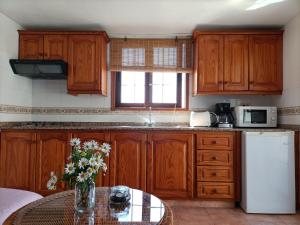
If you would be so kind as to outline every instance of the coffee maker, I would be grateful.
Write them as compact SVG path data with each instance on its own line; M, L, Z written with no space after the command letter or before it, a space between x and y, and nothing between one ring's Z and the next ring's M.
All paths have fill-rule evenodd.
M233 127L234 119L233 115L231 110L230 103L217 103L215 106L215 113L216 113L218 117L218 121L217 126L221 128L231 128Z

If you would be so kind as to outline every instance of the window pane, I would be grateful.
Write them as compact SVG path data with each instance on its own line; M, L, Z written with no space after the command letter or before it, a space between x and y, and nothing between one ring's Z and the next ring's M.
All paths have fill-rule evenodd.
M144 103L145 101L145 73L143 72L139 72L123 71L121 74L121 103Z
M177 101L177 73L165 72L154 72L152 78L152 102L155 103L176 103Z

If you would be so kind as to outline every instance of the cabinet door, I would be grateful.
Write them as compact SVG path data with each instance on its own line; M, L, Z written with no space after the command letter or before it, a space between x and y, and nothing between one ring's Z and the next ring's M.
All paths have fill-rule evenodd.
M43 59L43 35L33 34L34 35L25 34L21 34L19 37L19 59Z
M150 149L148 149L147 160L148 164L147 191L160 197L180 198L193 197L194 184L193 159L193 134L174 133L160 132L150 134L149 138L150 144Z
M225 35L224 56L225 54L224 61L224 91L248 91L248 81L249 77L248 70L248 35Z
M255 91L282 91L282 35L250 35L249 44L249 61L250 83L250 90Z
M104 143L104 142L108 143L110 140L110 136L109 132L85 132L79 131L81 132L73 132L72 134L72 138L79 138L81 141L81 143L85 143L83 142L88 141L94 140L98 142L99 144L100 145ZM109 171L108 169L105 175L102 172L98 174L97 178L96 179L96 186L108 186L109 184ZM108 167L109 169L109 159L104 160L106 161Z
M45 35L44 38L44 59L59 60L63 60L66 62L67 62L68 54L68 40L66 35Z
M69 44L68 67L68 88L69 92L86 93L95 93L101 90L100 78L101 74L100 73L101 66L100 63L101 61L100 56L101 48L100 39L95 35L69 35Z
M110 186L119 185L126 185L132 188L140 189L144 191L146 190L146 146L147 136L145 133L131 132L112 132L111 135L112 151L110 157Z
M224 41L223 35L200 35L197 40L197 48L196 52L197 52L196 58L197 62L197 74L196 72L197 80L197 93L206 92L215 92L223 90L223 53Z
M1 152L0 156L1 160L0 168L0 185L1 187L21 189L32 191L35 191L34 184L35 173L34 170L36 152L35 139L35 134L28 132L1 132Z
M37 147L36 170L36 192L37 192L43 195L47 195L52 193L61 191L65 190L65 186L62 182L58 182L57 189L56 191L51 191L47 189L47 183L50 178L51 171L53 171L56 175L61 176L64 172L64 166L68 156L69 156L70 152L69 138L67 133L63 132L58 132L48 131L50 132L41 133L37 134Z

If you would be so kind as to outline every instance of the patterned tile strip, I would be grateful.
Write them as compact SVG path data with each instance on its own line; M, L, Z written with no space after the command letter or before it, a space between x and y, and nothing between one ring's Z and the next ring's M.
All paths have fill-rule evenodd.
M101 115L120 114L124 114L128 115L132 114L136 114L137 111L121 111L119 110L111 111L110 108L106 108L84 107L31 107L27 106L7 105L0 104L0 113L23 114L41 114L70 115ZM278 112L279 116L300 115L300 106L295 106L293 107L286 107L278 108ZM173 111L155 111L154 114L169 114L173 113ZM185 115L190 113L189 111L176 111L176 115L177 114ZM143 114L147 114L149 112L142 110L137 113ZM195 111L204 111L207 109L192 109Z

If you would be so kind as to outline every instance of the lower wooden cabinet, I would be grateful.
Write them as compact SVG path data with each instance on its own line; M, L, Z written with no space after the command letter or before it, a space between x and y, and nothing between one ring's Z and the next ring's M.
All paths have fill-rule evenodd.
M149 136L150 145L147 153L148 170L147 177L147 191L162 198L192 198L194 189L193 164L193 134L166 132L159 132L155 133L150 133Z
M146 192L146 148L147 134L142 132L112 132L111 135L112 150L110 156L110 165L109 169L110 181L110 186L119 185L126 185L132 188L140 189Z
M109 132L93 132L79 131L75 131L77 132L72 132L72 138L78 138L82 141L80 142L83 143L86 141L94 140L98 142L99 144L100 145L104 143L104 142L108 143L110 140L110 136ZM108 186L109 184L109 174L110 170L107 170L107 171L104 175L101 171L100 174L97 176L96 181L96 185L97 187L102 186ZM109 159L104 160L109 168Z
M60 176L64 171L65 162L71 151L69 143L71 137L78 137L82 141L95 140L99 143L108 142L113 146L107 162L109 168L106 176L99 175L96 182L96 186L103 186L126 185L130 187L143 190L162 198L173 199L190 199L195 197L200 199L240 201L240 152L238 147L240 143L240 132L200 132L170 131L90 131L80 130L76 131L56 130L45 130L17 131L4 130L1 134L0 165L0 186L34 191L41 194L46 195L65 190L67 189L62 183L58 184L56 191L48 191L47 186L51 171Z
M239 178L240 174L237 172L241 171L237 162L240 161L239 148L237 148L237 137L236 132L197 132L196 168L197 188L197 197L202 199L225 200L234 200L239 201L240 180Z
M51 191L47 189L47 181L49 180L51 171L52 171L57 175L62 175L64 171L64 166L67 158L70 154L70 149L69 141L70 137L67 132L51 132L47 131L47 132L37 134L37 142L36 146L37 150L35 166L36 177L35 180L36 187L35 191L43 195L47 195L52 193L61 191L65 190L65 186L62 182L58 182L57 190Z
M36 158L35 137L35 133L20 131L14 132L1 132L0 170L0 187L13 188L26 190L35 191L35 170L34 165Z

